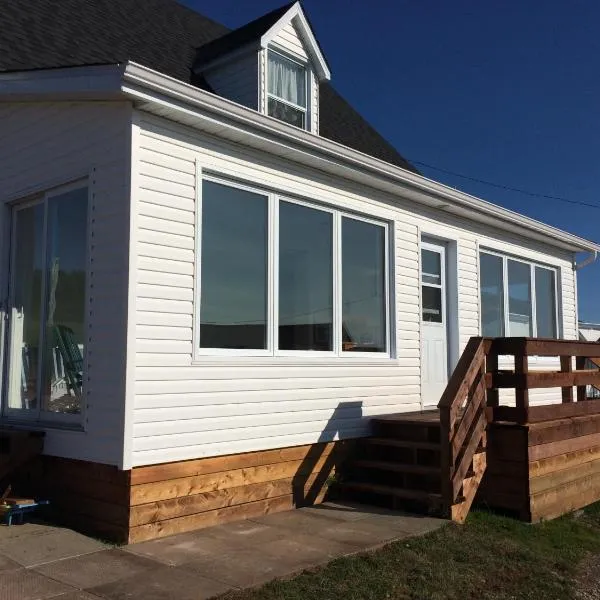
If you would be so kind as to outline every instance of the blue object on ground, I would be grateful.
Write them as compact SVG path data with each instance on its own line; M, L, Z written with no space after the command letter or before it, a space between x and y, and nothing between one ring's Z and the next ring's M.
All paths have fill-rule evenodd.
M17 504L12 506L4 513L4 517L6 522L8 526L12 525L13 521L14 516L18 522L23 523L24 514L35 511L39 506L44 505L48 505L49 501L45 500L41 500L33 503L23 504Z

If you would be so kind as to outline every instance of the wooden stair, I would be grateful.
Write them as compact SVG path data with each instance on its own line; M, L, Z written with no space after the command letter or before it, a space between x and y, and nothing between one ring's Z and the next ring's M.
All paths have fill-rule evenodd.
M440 443L440 425L437 410L420 413L382 416L371 419L373 437L362 439L356 456L347 466L342 485L345 495L350 498L399 509L404 509L428 513L439 513L441 504Z
M371 419L374 436L361 440L355 457L347 464L342 480L342 490L346 498L397 509L439 515L444 513L442 491L441 430L438 410L415 413L382 416ZM481 462L485 460L485 450L480 447L475 454L471 466L464 479L464 488L468 496L472 487L479 484L476 480L481 469ZM466 498L460 490L452 510L452 515L462 510Z

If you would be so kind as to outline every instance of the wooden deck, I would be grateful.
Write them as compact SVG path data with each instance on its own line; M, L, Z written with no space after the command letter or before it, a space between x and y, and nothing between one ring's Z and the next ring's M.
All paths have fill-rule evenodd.
M489 506L511 511L528 522L552 518L600 500L600 401L586 398L586 385L600 386L600 344L571 341L521 338L472 338L465 349L436 410L386 415L372 418L373 437L358 443L358 452L346 466L344 489L365 499L387 503L393 507L439 512L459 522L463 522L473 502L484 502ZM529 407L529 388L561 387L562 403ZM527 364L529 355L560 357L560 371L530 371ZM516 401L515 406L502 406L499 401L499 388L514 388ZM498 356L507 354L515 357L514 371L498 370Z

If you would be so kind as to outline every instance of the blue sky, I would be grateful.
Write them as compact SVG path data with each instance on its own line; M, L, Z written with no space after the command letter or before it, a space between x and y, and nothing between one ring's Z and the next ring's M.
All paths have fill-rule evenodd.
M305 0L303 4L332 69L332 83L405 157L457 173L512 187L597 205L598 209L524 195L483 185L418 165L426 176L589 239L600 242L600 77L600 40L596 26L600 19L600 3L586 0L522 0L518 2L446 0L375 0L356 2L345 0ZM187 5L228 26L237 27L284 3L280 0L184 0ZM600 322L600 260L579 273L579 318Z

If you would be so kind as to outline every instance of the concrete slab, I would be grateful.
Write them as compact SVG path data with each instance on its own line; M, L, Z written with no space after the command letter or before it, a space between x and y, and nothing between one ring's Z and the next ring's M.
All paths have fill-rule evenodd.
M181 565L180 569L189 570L210 577L233 587L242 588L257 586L267 582L275 578L288 576L290 572L288 565L271 556L266 556L254 548L243 547L223 556L209 556Z
M14 561L3 555L0 555L0 572L3 572L11 570L16 570L22 567L20 564Z
M112 600L204 600L223 593L232 588L228 585L202 576L194 572L177 567L161 566L152 572L144 575L143 577L135 576L89 589L90 593Z
M0 524L0 543L16 538L25 536L30 537L34 535L43 535L63 529L58 527L38 522L25 522L22 524L17 524L9 526L4 523Z
M157 567L157 562L117 549L98 551L97 552L78 557L56 561L34 568L35 571L53 579L73 586L77 588L86 589L109 583L133 576L138 576L153 570Z
M231 552L237 548L235 541L221 538L210 534L210 529L200 530L201 531L187 533L151 541L135 544L122 548L127 552L155 560L167 565L175 566L198 558Z
M292 532L296 532L310 535L317 534L324 529L338 524L343 521L332 516L321 513L306 511L288 511L251 519L254 522L273 527L282 527Z
M59 596L53 598L53 600L101 600L101 597L97 596L85 591L79 590L74 592L70 592L66 594L62 594Z
M316 506L300 508L298 512L307 512L321 516L325 516L342 521L356 521L380 515L387 515L398 516L398 512L378 507L372 507L350 502L326 502Z
M395 539L400 539L409 535L404 532L396 530L388 525L375 523L370 519L362 519L362 520L340 523L336 525L322 530L318 535L327 539L353 546L356 551L363 550L367 550L371 547L380 545Z
M399 532L403 532L410 535L419 535L427 533L436 529L449 522L442 519L420 515L408 514L394 515L376 515L368 519L376 525L383 525Z
M40 574L31 571L27 569L21 569L14 571L8 571L0 574L0 598L3 600L44 600L48 598L53 598L65 593L75 591L72 587L62 583L54 581Z
M24 566L29 567L39 565L61 559L73 557L105 549L107 546L98 541L67 529L57 529L42 535L20 536L0 543L0 553Z

